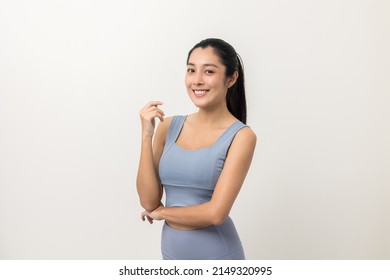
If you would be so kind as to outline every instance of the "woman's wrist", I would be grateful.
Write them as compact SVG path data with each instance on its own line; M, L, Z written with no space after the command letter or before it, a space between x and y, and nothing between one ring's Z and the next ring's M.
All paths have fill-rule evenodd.
M151 141L153 138L153 134L149 135L151 134L142 134L142 141Z
M158 220L165 220L164 217L164 211L165 207L163 206L161 206L157 208L156 211L157 212L156 215L158 218Z

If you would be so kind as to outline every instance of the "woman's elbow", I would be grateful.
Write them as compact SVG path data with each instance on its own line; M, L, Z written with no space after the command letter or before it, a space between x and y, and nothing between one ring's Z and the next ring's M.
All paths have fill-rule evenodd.
M223 223L228 216L229 213L226 213L222 211L213 211L210 217L210 223L213 225L219 225Z
M144 201L140 200L140 203L143 208L147 211L149 212L153 212L154 210L160 206L160 202L156 203L148 201Z

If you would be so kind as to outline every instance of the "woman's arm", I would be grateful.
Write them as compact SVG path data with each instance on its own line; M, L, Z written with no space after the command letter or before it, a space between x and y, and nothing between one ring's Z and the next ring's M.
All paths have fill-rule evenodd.
M167 132L167 127L169 127L170 119L166 119L169 121L164 121L164 114L157 106L163 103L156 101L154 102L150 102L140 111L140 115L142 126L142 134L141 151L138 171L136 183L141 205L146 211L153 211L160 205L162 194L163 193L158 174L158 163L162 154L165 141L165 137ZM158 127L154 136L155 118L159 118L161 122Z
M171 226L178 229L186 230L197 229L222 223L227 217L240 190L250 166L252 159L256 143L256 136L249 127L240 130L236 135L231 145L222 171L217 183L212 197L209 202L194 206L182 207L174 207L168 208L160 206L154 211L144 211L142 214L142 219L148 218L149 222L151 222L150 218L157 220L165 220Z

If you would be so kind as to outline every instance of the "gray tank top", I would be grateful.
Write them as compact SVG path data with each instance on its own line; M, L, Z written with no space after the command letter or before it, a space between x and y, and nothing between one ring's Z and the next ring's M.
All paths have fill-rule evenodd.
M237 121L227 128L214 144L208 147L194 150L186 150L177 145L176 142L186 120L186 116L174 116L168 131L165 143L164 150L159 163L159 174L161 182L166 192L166 207L183 206L189 206L196 205L210 201L212 195L216 184L224 165L227 153L233 139L238 131L247 126L241 122Z

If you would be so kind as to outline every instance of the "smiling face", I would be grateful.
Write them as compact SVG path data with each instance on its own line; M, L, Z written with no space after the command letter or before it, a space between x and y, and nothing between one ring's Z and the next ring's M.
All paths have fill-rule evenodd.
M226 67L221 63L219 58L211 47L206 48L197 48L193 50L188 60L186 77L185 78L185 82L188 94L194 104L199 108L206 109L221 106L226 106L226 96L228 88L233 85L236 79L234 76L229 79L225 77Z

